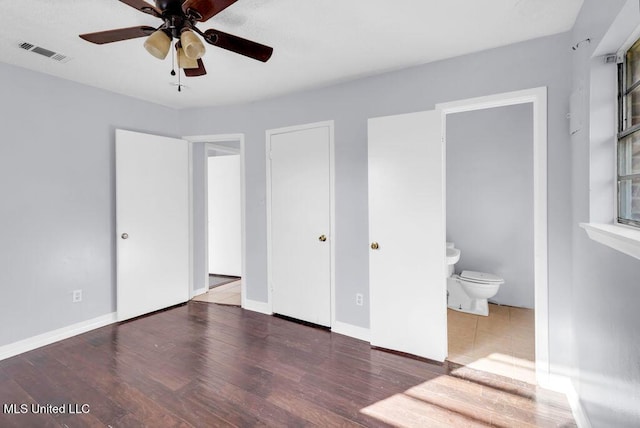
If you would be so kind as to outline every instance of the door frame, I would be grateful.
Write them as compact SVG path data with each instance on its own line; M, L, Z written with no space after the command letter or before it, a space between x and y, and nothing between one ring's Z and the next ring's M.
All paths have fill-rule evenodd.
M534 226L534 293L535 315L535 359L536 379L540 385L548 385L550 381L548 281L547 186L547 87L538 87L524 90L503 93L437 104L436 109L442 110L442 141L446 155L446 123L447 115L464 112L521 104L532 103L533 109L533 166ZM444 184L446 196L446 173Z
M236 134L218 134L181 137L189 143L189 205L190 225L189 229L190 241L189 251L190 255L190 298L208 291L208 284L195 284L194 273L194 215L195 211L194 204L195 195L194 190L193 157L193 143L205 143L205 155L203 159L204 177L203 188L206 196L208 185L207 160L207 151L211 149L233 153L239 153L235 149L217 144L223 142L239 142L241 194L241 297L241 307L245 309L247 297L246 256L246 196L245 173L245 136L241 133ZM208 242L208 204L204 203L204 232ZM204 250L206 277L208 279L208 244Z
M271 140L272 135L305 130L323 127L329 127L329 152L330 208L330 232L329 236L330 250L330 318L331 326L335 325L335 210L335 134L334 121L332 120L266 130L265 160L266 164L266 210L267 226L266 230L267 234L267 262L268 300L267 305L269 313L273 313L273 308L272 291L273 287L272 274L272 261L271 244L272 240L271 221L272 210L271 201L271 164L270 160Z

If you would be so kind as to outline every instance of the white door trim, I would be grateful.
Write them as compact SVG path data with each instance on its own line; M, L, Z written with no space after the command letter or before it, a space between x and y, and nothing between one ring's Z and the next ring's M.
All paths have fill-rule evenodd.
M330 224L331 232L329 236L330 250L330 289L331 325L335 325L335 212L335 150L334 127L334 120L266 130L266 149L265 153L266 167L266 197L267 219L267 267L268 289L268 300L267 304L269 313L273 313L272 296L272 277L271 230L271 164L270 160L271 140L271 135L323 127L329 127L330 181Z
M435 109L442 109L443 130L443 143L446 144L446 116L450 114L497 107L529 103L533 103L533 160L534 190L534 252L535 326L536 377L539 384L547 384L550 373L549 348L548 272L547 198L547 87L542 87L535 88L437 104Z
M211 150L211 149L219 152L233 155L234 154L240 154L240 149L236 149L236 148L213 143L206 143L206 148Z
M192 151L193 143L207 143L206 148L237 153L233 148L217 145L215 143L234 141L238 141L240 145L240 168L241 190L241 271L242 282L241 283L241 305L244 309L246 305L247 288L246 265L246 196L245 173L245 136L241 133L236 134L227 134L192 136L186 136L182 138L189 143L189 191L190 237L190 298L194 297L197 291L203 289L208 290L208 284L194 284L193 272L194 270L194 258L193 254L194 234L193 220L194 216L193 171L193 160ZM205 258L206 276L208 279L208 248L205 248ZM207 176L205 172L204 177L204 189L206 193L208 185ZM204 218L208 220L208 205L204 204L205 213ZM207 170L206 166L207 158L205 151L203 167ZM206 220L205 223L205 233L208 237L208 228Z

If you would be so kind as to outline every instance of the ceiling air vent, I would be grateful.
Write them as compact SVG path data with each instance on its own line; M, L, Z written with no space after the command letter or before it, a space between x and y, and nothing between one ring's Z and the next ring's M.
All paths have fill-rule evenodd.
M19 46L23 49L27 50L31 50L35 46L31 44L26 42L21 42Z
M70 58L65 55L58 53L52 51L36 45L26 42L19 42L18 46L23 49L30 52L36 53L43 56L51 59L58 62L64 63L68 62L71 58Z

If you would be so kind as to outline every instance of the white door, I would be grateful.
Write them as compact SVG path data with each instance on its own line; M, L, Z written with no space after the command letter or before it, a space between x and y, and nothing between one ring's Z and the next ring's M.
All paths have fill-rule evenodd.
M443 362L447 354L446 321L445 210L444 199L444 153L441 138L441 116L439 110L370 119L368 129L369 214L370 258L370 327L371 345L408 353Z
M241 276L241 243L242 239L241 222L241 198L240 155L219 155L207 158L208 194L208 273L213 274L235 276Z
M331 322L331 191L330 166L332 127L327 124L304 129L269 131L267 142L269 185L269 266L272 306L273 312L324 326L330 326Z
M189 227L188 204L188 143L182 140L121 130L116 130L116 139L117 293L117 311L119 320L128 319L187 301L189 297Z

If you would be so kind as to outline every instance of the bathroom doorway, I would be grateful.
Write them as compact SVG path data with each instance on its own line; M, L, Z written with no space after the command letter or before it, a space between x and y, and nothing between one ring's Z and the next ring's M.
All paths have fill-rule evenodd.
M530 383L543 382L548 377L546 246L546 207L546 87L439 105L443 112L446 156L446 205L447 237L462 253L455 267L456 274L463 270L485 272L500 276L505 282L489 300L489 317L447 309L448 338L448 361Z

